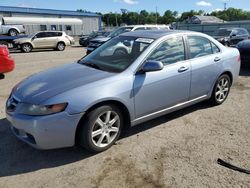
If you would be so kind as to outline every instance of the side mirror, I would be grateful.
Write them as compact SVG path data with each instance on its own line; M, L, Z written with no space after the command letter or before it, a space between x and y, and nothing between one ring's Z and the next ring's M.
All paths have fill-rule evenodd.
M5 78L5 75L1 73L0 74L0 80Z
M150 60L146 61L141 70L141 71L145 73L146 72L153 72L162 70L163 68L164 67L162 62L160 61L159 61Z

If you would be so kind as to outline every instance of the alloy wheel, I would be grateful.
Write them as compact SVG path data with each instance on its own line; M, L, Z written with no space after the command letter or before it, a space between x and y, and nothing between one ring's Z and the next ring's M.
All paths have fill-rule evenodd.
M118 114L114 111L109 110L104 112L100 115L99 115L94 124L91 134L93 144L98 147L102 148L107 146L112 143L117 136L120 128L120 118Z
M229 92L230 85L230 81L225 77L224 77L220 80L219 81L216 87L215 96L217 101L221 103L222 102L226 99Z

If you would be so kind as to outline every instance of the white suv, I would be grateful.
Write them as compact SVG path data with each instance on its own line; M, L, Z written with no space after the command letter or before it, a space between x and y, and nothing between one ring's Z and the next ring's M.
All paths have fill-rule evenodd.
M27 53L31 51L33 50L31 49L53 49L57 50L62 51L66 48L65 47L70 45L74 43L74 39L66 34L65 32L59 31L42 31L27 37L14 40L14 47L15 47L22 50L22 51Z

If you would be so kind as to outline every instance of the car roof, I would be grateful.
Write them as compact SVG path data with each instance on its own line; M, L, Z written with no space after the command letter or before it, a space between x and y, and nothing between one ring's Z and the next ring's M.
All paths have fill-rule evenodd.
M137 31L127 32L120 35L121 36L135 37L140 38L146 38L157 39L167 35L176 34L184 34L193 33L197 33L197 32L181 30L145 30L141 31Z
M245 28L235 27L223 27L225 28L220 28L217 30L224 29L229 30L233 30L237 29L246 30Z

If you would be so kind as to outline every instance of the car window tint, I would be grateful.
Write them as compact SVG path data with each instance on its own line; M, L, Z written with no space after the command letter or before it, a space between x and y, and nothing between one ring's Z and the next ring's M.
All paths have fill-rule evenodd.
M213 53L219 53L220 51L220 50L215 44L211 42L212 49Z
M188 41L190 52L190 54L191 58L195 58L204 56L208 55L213 54L213 53L210 41L207 39L203 37L197 36L188 36Z
M168 39L158 46L151 54L148 59L149 60L161 61L164 65L172 64L177 62L182 61L185 59L185 54L184 45L182 37L174 37L169 39Z
M133 31L144 30L145 30L145 27L140 27L138 28L137 28Z
M38 38L42 38L47 37L47 33L46 32L43 32L36 34L37 39Z

